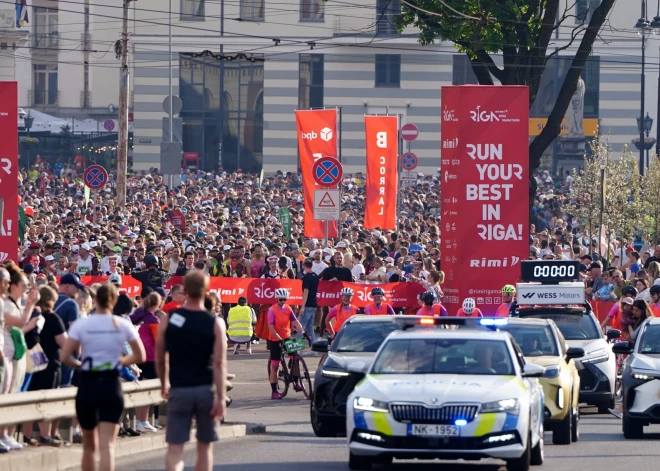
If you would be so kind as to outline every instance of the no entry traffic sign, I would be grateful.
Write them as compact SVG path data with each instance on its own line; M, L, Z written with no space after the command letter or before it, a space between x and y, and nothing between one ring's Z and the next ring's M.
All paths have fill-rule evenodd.
M312 175L316 183L320 186L328 188L336 186L341 181L343 174L343 169L341 163L333 157L320 157L314 164L312 170Z
M401 129L401 135L403 140L408 141L414 141L418 137L419 131L416 125L409 123L404 125Z
M84 184L91 189L99 189L103 187L108 181L108 173L102 166L98 165L91 165L86 168L83 176Z
M418 166L418 160L416 154L409 152L405 152L401 157L401 165L403 169L408 171L413 170Z

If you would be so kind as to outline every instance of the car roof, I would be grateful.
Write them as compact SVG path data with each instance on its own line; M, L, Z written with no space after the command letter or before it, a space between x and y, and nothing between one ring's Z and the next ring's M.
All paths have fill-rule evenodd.
M452 330L432 328L427 329L411 329L403 331L396 331L391 333L386 341L392 338L401 339L418 339L441 338L478 339L496 340L505 341L511 338L509 333L496 331L488 331L464 329Z
M353 323L376 322L394 322L395 319L400 318L406 318L411 316L395 315L370 315L358 314L350 317L346 322L351 324Z
M656 317L652 317L654 318L650 318L648 322L649 325L660 325L660 318Z
M507 318L507 322L501 327L505 328L507 324L508 325L551 325L555 323L551 319L531 317L524 317L520 318L514 317L510 317L512 318Z
M576 315L581 315L590 314L591 312L581 308L572 307L552 306L547 307L525 308L520 308L516 310L516 317L535 316L551 314Z

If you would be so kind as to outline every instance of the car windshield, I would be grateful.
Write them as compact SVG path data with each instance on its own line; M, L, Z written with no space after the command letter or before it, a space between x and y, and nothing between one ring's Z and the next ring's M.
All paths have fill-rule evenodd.
M547 326L517 325L508 324L510 325L498 326L499 330L507 331L513 336L516 342L520 347L524 356L559 356L557 345L554 335L550 327Z
M356 322L348 324L342 329L341 334L333 344L333 351L338 352L370 352L375 353L380 347L385 338L393 331L400 330L400 325L389 320L386 322Z
M375 361L371 374L441 374L482 375L513 375L515 372L506 342L502 340L427 338L423 339L395 339L387 341Z
M590 315L553 313L545 313L539 315L525 316L528 317L536 317L553 320L566 340L574 340L597 339L602 338L600 330L593 320Z
M648 325L643 334L639 342L638 352L642 354L660 354L660 325Z

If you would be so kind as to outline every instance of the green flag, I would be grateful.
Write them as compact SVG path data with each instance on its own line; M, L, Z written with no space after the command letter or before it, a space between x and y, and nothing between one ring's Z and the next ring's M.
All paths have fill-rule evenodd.
M90 198L90 196L91 192L89 187L85 185L84 194L84 204L85 209L87 209Z
M289 210L286 208L281 208L278 213L278 219L280 223L283 227L284 233L287 240L290 239L291 233L291 216Z
M259 188L261 188L263 184L263 180L264 174L263 168L262 168L258 182Z
M18 230L19 240L21 244L24 244L25 231L26 225L26 218L25 213L23 207L19 205L18 207L19 219L19 226Z

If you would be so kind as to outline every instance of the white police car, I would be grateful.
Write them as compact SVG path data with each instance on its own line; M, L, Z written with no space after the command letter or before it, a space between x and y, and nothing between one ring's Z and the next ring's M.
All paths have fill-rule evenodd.
M545 368L530 363L526 364L521 351L509 333L470 330L416 329L391 333L384 342L370 366L357 362L347 366L352 374L366 374L349 397L347 404L347 434L350 452L349 465L350 469L369 469L373 463L386 464L394 459L468 459L495 458L505 460L509 471L526 470L532 465L540 465L543 461L543 391L536 378L544 374ZM441 323L443 318L422 318L419 323Z

